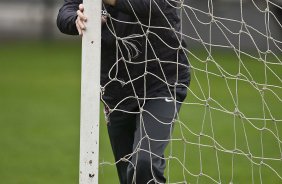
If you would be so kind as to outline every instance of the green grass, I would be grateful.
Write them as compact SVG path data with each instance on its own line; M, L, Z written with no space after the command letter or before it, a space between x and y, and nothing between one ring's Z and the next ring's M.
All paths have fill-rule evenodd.
M23 42L21 43L8 43L0 45L0 173L1 183L8 184L78 184L79 128L80 96L80 42L63 43L59 42ZM184 176L189 183L196 183L198 178L199 183L211 183L210 179L204 176L194 178L190 173L199 175L201 166L203 173L219 181L218 167L219 169L222 183L228 183L231 179L232 167L234 171L233 183L252 183L252 169L253 171L254 183L260 183L260 169L263 183L282 183L274 172L264 165L259 166L251 163L250 158L244 155L232 154L205 147L199 147L198 143L210 145L214 145L214 141L206 136L197 136L191 133L208 135L213 138L212 129L214 133L214 139L226 150L234 150L236 141L236 148L246 153L251 152L253 156L261 157L263 144L264 157L281 158L278 141L271 132L275 133L282 141L282 122L275 123L271 121L250 121L258 128L267 127L272 132L256 130L250 123L235 116L199 105L191 105L192 102L204 104L200 99L208 98L208 89L210 89L211 98L218 102L227 110L233 112L236 104L231 100L232 96L236 99L236 80L226 80L222 77L208 76L209 84L205 73L193 69L191 89L195 95L189 92L186 102L190 102L182 106L180 118L190 130L176 123L173 137L183 139L194 144L186 143L182 141L172 141L167 150L167 156L170 152L171 157L166 171L169 175L169 182L184 181ZM270 110L263 113L263 104L261 94L250 83L239 80L237 85L238 93L239 110L247 117L268 118L282 119L281 108L281 103L275 95L269 90L265 91L264 97ZM264 83L266 79L264 73L264 64L242 55L243 62L246 68L241 67L241 73L248 78L260 83ZM224 51L213 53L215 59L228 73L237 74L239 63L234 54ZM106 130L103 113L101 115L100 161L114 162ZM100 183L111 184L118 183L116 171L114 166L102 165L99 173ZM265 160L263 163L270 165L282 177L282 161ZM267 69L267 83L281 87L281 82ZM191 63L194 67L206 70L206 64L199 62L191 56ZM281 65L268 65L281 79L282 74ZM218 74L222 73L213 62L208 62L208 70ZM282 89L271 87L269 88L282 99ZM196 51L197 57L206 58L205 52ZM221 108L214 102L210 102L210 107ZM261 160L253 158L253 162L260 163ZM272 62L278 62L273 58L268 59ZM235 140L234 126L236 130L236 138ZM181 164L185 164L185 172ZM233 156L234 166L232 166L232 155ZM197 83L196 77L201 82ZM200 165L200 154L202 163ZM227 87L230 87L231 94Z
M247 120L233 114L237 105L243 116L248 118L271 119L273 118L281 120L281 101L273 94L275 93L281 100L282 94L281 89L274 87L270 87L262 93L262 85L254 85L248 81L282 87L277 75L281 78L282 74L282 69L281 65L266 64L270 68L265 70L265 64L256 60L242 55L241 57L242 61L240 68L241 77L237 80L228 78L232 75L236 76L239 71L239 60L231 51L216 51L212 55L216 62L221 68L217 67L213 61L201 62L190 55L190 62L193 67L191 89L186 100L189 103L183 105L180 115L180 120L185 123L188 128L186 128L179 123L176 127L174 133L174 138L184 139L189 142L188 144L183 141L176 141L171 143L171 149L167 152L172 152L172 156L176 157L181 160L171 159L170 182L173 182L186 180L193 183L212 183L211 179L205 176L197 177L191 175L200 175L202 166L202 173L222 183L253 183L258 183L262 180L263 183L281 183L281 180L266 164L276 171L281 177L282 173L282 161L264 160L262 165L260 166L261 159L253 158L246 154L251 153L253 157L275 158L281 159L281 149L282 127L281 122L254 120ZM201 52L193 52L204 61L207 56L203 51ZM208 107L204 106L205 100L209 98L214 99L210 102ZM183 168L179 163L185 164L187 171L182 171L176 168ZM229 151L236 150L244 154L233 154L225 151ZM266 61L276 63L278 61L272 58ZM217 141L216 148L223 151L216 151L213 139ZM214 74L206 74L205 69ZM272 75L271 68L277 76ZM221 110L231 112L231 114L220 111ZM203 105L195 105L190 103L197 103ZM262 128L267 128L268 130L258 130ZM200 146L198 145L208 145L211 147ZM275 136L279 137L280 143L278 140ZM199 136L201 132L204 136ZM232 178L232 169L233 171L233 181ZM221 77L224 73L225 77Z

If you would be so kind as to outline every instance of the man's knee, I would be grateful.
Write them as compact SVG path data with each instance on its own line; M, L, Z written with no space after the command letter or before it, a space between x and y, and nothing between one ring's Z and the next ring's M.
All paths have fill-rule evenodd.
M151 161L149 157L150 156L147 156L145 157L138 154L138 155L135 156L137 157L135 163L130 164L128 167L128 179L129 183L135 183L136 180L136 183L141 183L141 180L145 180L146 179L151 178ZM130 182L133 181L135 182Z
M165 179L163 175L163 169L160 167L156 167L156 165L160 166L160 164L153 164L156 160L157 159L152 157L154 156L146 152L145 152L140 151L136 156L135 162L134 162L128 166L127 172L128 184L134 183L138 184L149 183L151 184L156 183L156 179L159 182L165 182Z

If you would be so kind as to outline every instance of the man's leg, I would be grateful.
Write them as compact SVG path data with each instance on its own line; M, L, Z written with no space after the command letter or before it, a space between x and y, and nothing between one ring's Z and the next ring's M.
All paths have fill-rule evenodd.
M128 184L136 183L137 184L155 183L157 181L163 183L165 183L166 180L164 176L165 162L163 158L165 149L169 142L170 137L172 132L173 124L174 119L180 108L180 104L173 101L169 99L164 98L162 99L157 99L147 100L144 106L144 110L140 111L140 115L137 116L136 123L136 128L134 136L133 152L134 152L131 160L131 164L128 165Z
M109 116L108 131L112 148L114 154L115 160L119 162L116 165L120 182L122 184L127 184L127 172L128 162L119 159L123 158L130 153L132 153L132 148L134 139L134 135L135 125L136 114L131 114L122 112L114 111Z

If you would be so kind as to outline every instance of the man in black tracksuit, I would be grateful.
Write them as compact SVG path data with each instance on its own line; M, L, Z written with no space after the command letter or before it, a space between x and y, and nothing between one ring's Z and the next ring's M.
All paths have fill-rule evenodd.
M105 106L105 111L108 121L108 131L113 152L115 157L120 183L124 184L135 183L139 184L152 183L165 183L164 171L165 165L164 152L171 136L174 121L180 108L181 102L185 99L190 80L189 67L187 59L184 50L185 44L180 36L180 19L175 7L176 3L172 1L160 0L103 0L104 4L103 9L108 13L108 17L102 27L101 80L101 85L102 89L101 98ZM64 6L60 9L57 20L58 27L62 32L67 34L76 35L82 31L78 29L77 14L82 14L82 11L78 12L82 0L65 0Z

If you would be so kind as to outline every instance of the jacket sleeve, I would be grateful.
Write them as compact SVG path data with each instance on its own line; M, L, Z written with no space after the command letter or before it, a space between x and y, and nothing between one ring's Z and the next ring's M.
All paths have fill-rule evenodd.
M64 0L64 4L63 5L60 9L57 18L57 25L60 31L63 33L71 35L78 35L78 33L75 22L77 17L77 15L76 11L78 10L79 6L82 2L82 0Z
M166 0L117 0L116 4L116 8L123 12L127 14L134 15L136 14L138 18L145 18L150 16L150 11L151 13L152 18L162 15L162 10L163 12L165 8L167 3L166 4Z

